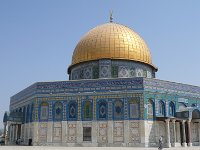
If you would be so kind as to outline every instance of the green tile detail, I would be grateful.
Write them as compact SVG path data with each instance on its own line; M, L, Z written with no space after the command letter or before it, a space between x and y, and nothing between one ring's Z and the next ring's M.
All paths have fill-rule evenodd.
M117 78L118 76L118 66L112 66L112 76L113 78Z
M93 69L93 79L95 79L99 78L99 67L98 66L94 66Z

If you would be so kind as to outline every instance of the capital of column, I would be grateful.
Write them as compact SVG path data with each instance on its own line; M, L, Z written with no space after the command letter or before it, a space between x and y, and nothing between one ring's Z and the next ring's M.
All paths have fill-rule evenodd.
M172 123L175 123L177 121L174 119L173 118Z
M180 121L183 123L184 123L187 121L185 120Z
M188 119L187 122L190 123L191 121L191 119Z
M165 119L165 121L167 124L170 120L171 119Z

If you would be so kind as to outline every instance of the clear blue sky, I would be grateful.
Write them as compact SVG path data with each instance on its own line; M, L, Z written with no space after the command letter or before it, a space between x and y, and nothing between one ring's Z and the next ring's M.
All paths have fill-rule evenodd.
M147 43L151 51L153 58L153 63L160 69L157 73L157 78L172 81L190 84L200 86L200 69L199 65L200 51L200 0L169 0L165 1L155 0L125 0L121 1L111 0L59 0L0 0L0 127L2 127L2 119L4 112L9 109L9 105L10 97L35 82L42 81L47 81L68 80L67 69L71 62L71 57L74 49L81 36L95 26L108 22L109 18L109 11L113 9L114 22L120 23L128 26L133 29L142 36Z

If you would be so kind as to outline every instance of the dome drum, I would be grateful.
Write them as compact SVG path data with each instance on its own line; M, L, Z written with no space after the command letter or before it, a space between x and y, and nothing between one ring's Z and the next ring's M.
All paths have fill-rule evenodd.
M70 75L70 80L90 79L105 78L125 78L138 77L155 78L155 69L150 66L143 63L131 61L121 60L101 59L102 60L90 61L78 64L73 66L68 70Z

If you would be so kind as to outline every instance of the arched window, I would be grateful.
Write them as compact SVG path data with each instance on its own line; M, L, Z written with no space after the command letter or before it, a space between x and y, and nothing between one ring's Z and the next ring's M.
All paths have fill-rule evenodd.
M123 119L123 112L124 114L123 110L123 105L124 107L123 102L122 100L115 100L114 105L114 119Z
M130 71L130 77L135 77L136 75L136 69L135 68L131 68Z
M150 119L152 119L154 114L153 102L150 98L148 101L147 107L147 111L148 117Z
M107 102L105 100L102 100L98 101L98 111L97 116L98 114L98 119L106 119L107 117Z
M147 77L147 70L144 70L143 73L143 77Z
M53 117L54 115L54 120L58 121L62 121L63 111L63 106L61 102L56 102L54 105L54 113Z
M68 119L71 120L76 120L77 118L77 102L75 101L71 101L70 103L69 101L68 108L68 112L69 110L68 115Z
M48 112L49 104L46 102L42 102L40 105L40 120L44 121L48 120Z
M170 102L169 107L169 116L174 116L175 114L175 106L173 102Z
M93 116L92 107L92 102L90 101L86 101L84 102L83 103L83 119L86 120L91 120Z
M129 117L132 118L139 118L139 103L137 98L133 98L129 100L129 111L130 109Z
M23 111L23 119L22 123L25 123L26 111L26 107L24 105L23 109L22 113Z
M26 111L26 123L30 122L29 121L30 112L29 111L29 106L28 104Z
M30 113L31 111L30 116L30 121L31 123L34 119L33 116L34 118L33 114L34 116L34 104L32 102L31 106L31 110Z
M158 105L159 115L163 115L164 117L165 113L165 105L163 101L159 101Z

